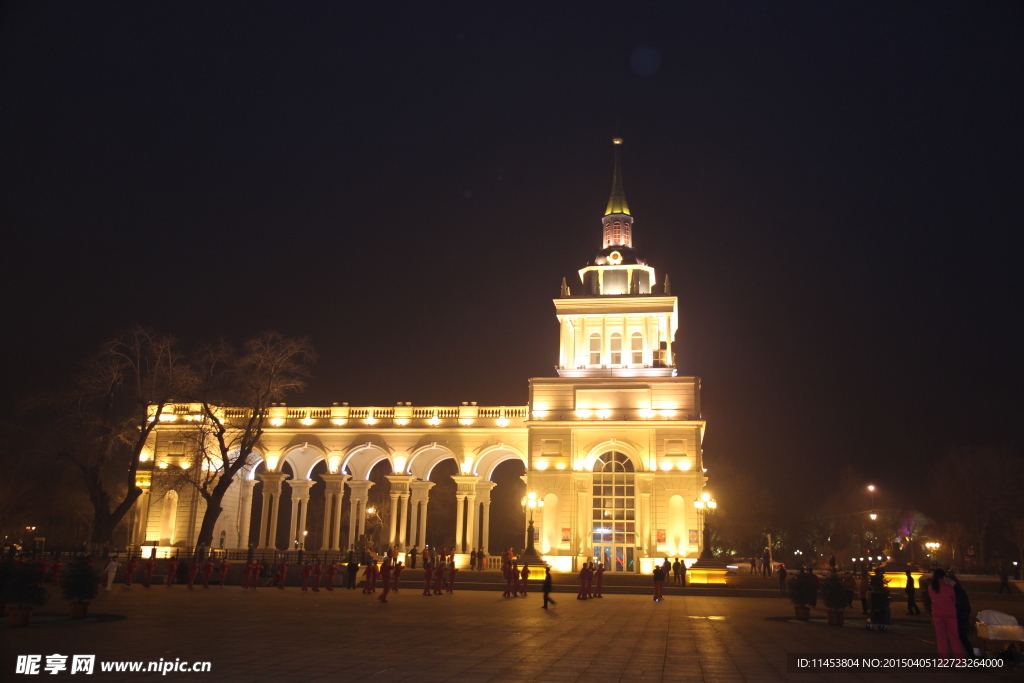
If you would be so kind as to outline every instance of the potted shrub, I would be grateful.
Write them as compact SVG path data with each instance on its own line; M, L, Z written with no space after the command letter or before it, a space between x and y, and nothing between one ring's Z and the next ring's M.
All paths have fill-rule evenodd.
M849 595L841 579L837 573L831 572L821 581L820 588L822 598L828 613L828 625L842 626L844 622L844 610L849 604Z
M787 581L788 594L795 608L796 618L802 620L809 620L810 616L810 605L815 601L815 589L813 580L810 574L803 571L801 571L792 575Z
M47 592L41 584L43 579L42 572L37 569L34 563L26 562L11 566L5 578L3 588L3 600L7 605L8 626L13 627L23 627L29 624L33 607L44 605L48 596Z
M96 598L98 591L98 582L93 570L92 562L88 556L79 556L71 563L61 579L61 586L63 597L71 602L71 619L79 619L88 616L89 603Z

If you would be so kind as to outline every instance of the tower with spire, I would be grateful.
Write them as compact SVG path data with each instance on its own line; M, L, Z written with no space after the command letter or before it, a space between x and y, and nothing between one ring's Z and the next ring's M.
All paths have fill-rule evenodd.
M528 488L544 505L536 532L540 551L550 564L576 570L581 562L597 560L609 571L649 572L666 557L697 558L700 522L692 502L700 496L706 479L702 447L705 425L700 412L700 378L678 375L673 345L678 323L678 300L669 290L667 277L659 286L653 267L635 250L634 220L625 195L621 160L622 140L616 137L611 194L601 219L602 239L600 251L573 278L563 279L560 296L553 301L560 328L557 376L530 379Z
M574 287L563 283L560 298L554 301L561 329L558 374L563 377L626 376L671 376L675 374L672 346L677 326L677 299L669 294L667 277L658 294L655 271L633 246L633 219L625 196L621 163L622 138L614 138L615 155L611 194L601 221L603 234L601 251L579 272L580 284Z

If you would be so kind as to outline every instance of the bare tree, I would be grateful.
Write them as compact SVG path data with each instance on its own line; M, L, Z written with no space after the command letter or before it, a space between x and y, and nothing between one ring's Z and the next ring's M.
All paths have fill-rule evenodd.
M288 339L274 332L267 332L247 342L239 353L223 342L203 348L195 363L199 375L197 397L202 406L203 416L195 431L195 453L200 466L190 480L207 504L197 540L199 546L210 547L217 521L223 510L222 502L233 481L242 470L253 465L269 415L270 405L304 389L309 366L315 359L314 351L306 339Z
M103 345L98 353L88 360L71 389L63 394L61 399L49 403L49 409L57 409L51 432L54 450L80 471L93 511L91 540L94 548L110 544L114 531L142 493L136 482L136 474L147 440L174 397L188 391L193 379L189 365L179 352L172 338L143 327L135 327Z

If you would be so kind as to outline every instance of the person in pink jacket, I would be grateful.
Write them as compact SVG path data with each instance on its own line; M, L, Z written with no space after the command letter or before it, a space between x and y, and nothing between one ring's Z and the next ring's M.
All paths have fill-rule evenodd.
M930 610L935 631L938 653L940 657L948 656L950 643L955 655L959 657L967 656L958 636L956 599L954 589L953 582L946 577L946 572L940 568L935 570L928 589L930 600Z

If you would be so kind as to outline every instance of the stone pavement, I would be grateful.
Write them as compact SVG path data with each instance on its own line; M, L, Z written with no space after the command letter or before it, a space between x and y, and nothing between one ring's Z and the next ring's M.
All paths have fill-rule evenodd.
M786 652L855 654L934 653L934 638L927 618L900 618L889 633L867 632L850 611L845 628L827 627L819 609L810 623L794 621L792 605L782 598L671 596L656 604L648 596L620 594L579 602L571 592L555 593L558 605L542 611L540 593L517 599L503 599L499 592L465 591L428 598L406 587L385 605L359 591L307 592L261 588L254 593L234 588L188 591L184 586L125 589L117 585L94 602L92 613L119 617L75 623L65 618L66 603L56 597L38 612L33 627L17 629L0 628L0 680L75 680L83 674L15 675L16 654L96 654L98 662L116 660L210 661L212 673L103 673L98 670L88 680L145 681L375 681L423 683L450 681L481 683L489 681L819 681L1024 680L1024 673L885 671L820 674L787 672ZM992 607L1022 615L1023 601L975 605L976 609Z

